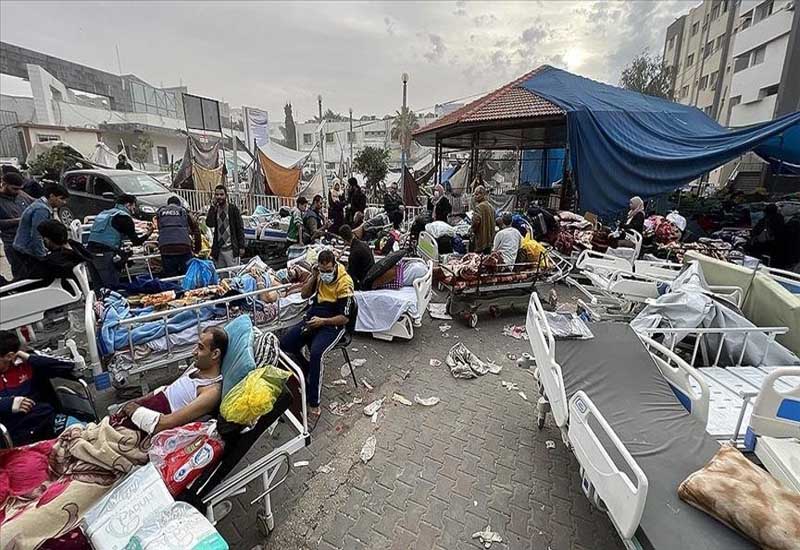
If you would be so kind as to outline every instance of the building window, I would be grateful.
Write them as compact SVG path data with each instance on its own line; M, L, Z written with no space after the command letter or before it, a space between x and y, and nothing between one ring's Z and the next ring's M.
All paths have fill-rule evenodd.
M705 46L704 51L704 58L708 57L713 53L714 49L714 44L713 40L708 42Z
M169 161L168 152L167 148L162 146L157 146L156 148L158 161L159 165L164 166L169 165Z
M330 132L332 133L326 133L326 143L334 143L334 133Z
M729 104L730 108L732 108L740 104L741 102L741 96L735 96L730 99L730 103Z
M748 53L738 57L734 59L734 73L737 73L749 67L749 59L750 55Z
M727 12L728 8L728 0L724 0L723 4L722 5L722 12L725 13Z
M712 108L712 106L708 106L704 108L703 107L703 111L707 116L711 116Z
M364 134L366 139L384 139L386 136L386 131L382 130L378 130L380 131L365 131Z
M716 71L711 73L709 82L709 86L713 89L716 87L718 78L718 72Z
M755 8L754 15L754 19L753 24L756 24L764 19L768 17L773 13L774 1L772 0L768 0Z
M699 29L699 22L696 22L692 24L691 31L691 36L695 36L697 33Z
M58 141L61 139L59 135L43 134L37 134L37 141L40 143L50 142L54 141Z
M701 90L703 90L707 89L708 85L709 77L708 75L704 76L700 79L700 81L699 86Z
M752 55L752 59L751 66L755 66L764 62L766 50L766 44L754 50Z
M764 88L760 88L758 98L762 99L770 96L777 95L779 90L779 85L775 84Z
M712 9L711 14L711 21L715 20L719 17L720 13L720 4L716 4Z
M304 133L303 136L303 143L306 145L311 145L313 142L313 134L309 133Z
M668 44L668 50L672 50L674 46L675 41L675 37L673 37L669 39Z
M720 36L716 38L714 48L716 50L722 47L722 41L724 36Z
M687 57L687 59L686 64L687 68L692 66L694 62L694 54L689 54Z
M687 85L683 87L681 91L681 96L682 98L686 98L689 94L689 86Z
M749 15L747 17L743 19L740 26L740 30L744 30L750 27L752 23L752 19Z

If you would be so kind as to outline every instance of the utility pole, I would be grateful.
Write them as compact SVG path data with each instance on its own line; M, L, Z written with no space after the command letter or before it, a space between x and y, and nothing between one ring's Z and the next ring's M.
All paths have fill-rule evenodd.
M405 130L401 136L401 178L400 193L401 197L404 197L404 191L405 183L404 181L406 169L406 151L405 147L406 135L405 137ZM403 86L402 107L401 116L408 118L406 113L407 109L407 83L409 79L409 75L404 72L401 76Z
M324 157L325 139L325 129L323 117L322 99L322 95L318 94L317 98L318 102L318 108L320 123L320 163L322 172L323 188L323 195L327 196L327 175Z
M353 163L353 142L354 138L353 129L353 111L351 107L349 110L349 133L348 137L350 153L349 166L349 176L352 177L353 173L352 169Z
M318 109L320 122L322 122L323 117L322 102L322 96L320 93L317 98L318 102Z

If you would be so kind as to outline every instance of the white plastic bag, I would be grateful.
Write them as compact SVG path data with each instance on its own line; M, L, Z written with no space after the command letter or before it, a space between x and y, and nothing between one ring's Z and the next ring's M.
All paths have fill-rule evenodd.
M207 519L189 504L182 502L176 502L152 517L148 522L136 531L126 546L124 550L228 550L229 546Z

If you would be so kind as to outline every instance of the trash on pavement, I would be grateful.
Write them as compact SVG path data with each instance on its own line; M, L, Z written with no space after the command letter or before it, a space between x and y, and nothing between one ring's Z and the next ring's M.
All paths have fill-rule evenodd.
M547 450L548 449L555 449L556 445L554 441L552 440L548 440L545 442Z
M368 381L366 378L362 378L361 381L363 385L367 390L368 391L372 391L374 388Z
M433 396L428 398L424 398L418 397L420 396L415 394L414 401L419 404L428 407L434 406L440 402L440 398Z
M343 406L340 402L336 401L332 401L328 406L330 412L337 416L344 416L344 411L342 410Z
M517 359L517 355L512 353L507 353L506 355L507 359L511 360L512 361L516 361Z
M492 361L488 361L486 364L490 374L495 374L495 375L499 374L502 370L502 365L498 365Z
M374 457L377 441L375 436L370 436L366 441L363 446L360 452L360 458L365 464Z
M517 384L512 382L508 382L503 380L502 382L501 380L501 385L505 388L510 391L514 391L519 390L519 388Z
M523 391L519 391L518 394L523 400L528 401L528 399L526 395Z
M395 392L392 396L392 400L401 404L408 406L412 406L413 404L412 402L402 395Z
M528 336L524 325L506 325L503 330L503 335L511 337L520 340L528 340Z
M451 329L452 327L451 325L447 324L442 324L438 326L441 333L445 333Z
M373 424L377 424L378 417L378 413L377 411L373 413L371 417L371 421Z
M488 526L482 531L477 532L472 535L472 539L479 539L482 544L483 544L484 548L489 549L493 543L497 542L498 543L503 542L502 537L497 533L492 531L490 525L486 525Z
M310 461L304 460L300 460L302 461L297 461L293 463L293 467L301 467L308 466L309 462Z
M351 362L353 369L357 368L362 367L366 364L366 359L359 358L351 360ZM346 362L340 368L340 377L345 378L350 375L350 368Z
M409 370L404 370L401 375L401 377L404 381L405 380L409 377L411 373L411 369L407 369Z
M442 363L440 360L436 359L430 359L429 364L432 367L439 367L443 364Z
M450 320L453 318L446 311L446 303L436 303L430 302L428 305L429 315L430 313L431 318L438 320Z
M367 416L371 416L376 413L381 407L385 399L384 397L380 399L376 400L364 407L364 414Z
M341 379L337 379L332 382L332 385L335 386L343 386L347 384L347 380L342 378Z
M320 467L317 470L318 473L327 474L331 473L335 471L335 468L332 467L330 462Z
M458 343L451 348L447 355L446 362L450 369L451 373L454 378L469 379L484 375L490 371L486 364L476 356L462 343Z

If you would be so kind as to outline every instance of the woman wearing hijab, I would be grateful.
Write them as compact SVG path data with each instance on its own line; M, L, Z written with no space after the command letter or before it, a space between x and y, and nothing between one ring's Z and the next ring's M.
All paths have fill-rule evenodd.
M429 199L428 209L431 213L433 221L442 221L447 222L449 217L452 212L452 206L449 200L445 195L444 187L440 184L437 184L434 188L433 197Z
M329 192L328 203L328 216L331 224L329 231L335 234L338 234L339 229L344 223L345 212L344 214L345 203L342 199L342 194L339 181L337 179L334 183Z
M644 207L645 206L643 201L639 196L635 196L629 200L629 209L626 221L621 228L624 230L635 230L641 234L643 232L645 216Z

